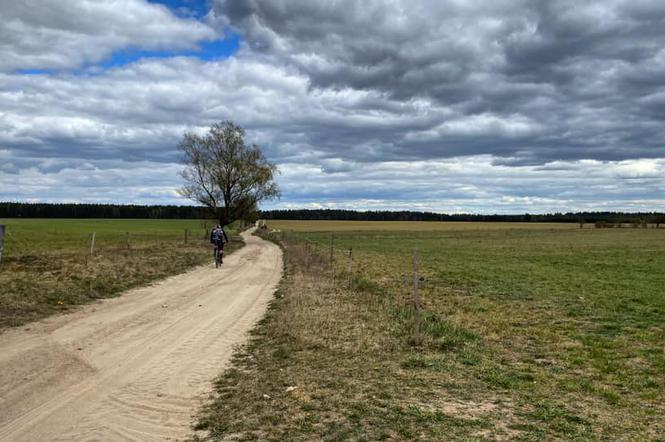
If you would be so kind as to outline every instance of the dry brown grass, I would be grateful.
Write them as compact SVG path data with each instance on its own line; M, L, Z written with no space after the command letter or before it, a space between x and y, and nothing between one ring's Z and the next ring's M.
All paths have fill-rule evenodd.
M201 240L191 240L186 245L177 240L159 240L141 244L128 249L121 247L108 247L90 256L86 253L52 250L47 254L11 256L4 260L0 269L0 329L24 324L55 313L66 311L77 305L88 303L98 299L116 296L126 290L183 272L195 266L212 260L209 243ZM228 253L242 246L242 238L236 237Z
M452 324L447 325L447 336L433 336L429 328L425 327L423 346L415 349L410 343L413 316L405 293L387 293L372 283L355 278L353 291L342 288L345 275L341 274L334 284L331 280L328 264L320 257L310 255L304 246L286 243L286 276L265 318L254 331L250 344L236 354L232 367L219 378L211 401L202 411L196 425L196 440L439 440L490 437L499 440L519 435L520 419L515 417L511 401L474 378L467 378L455 369L461 363L455 358L481 344L473 335L466 336ZM441 349L442 338L453 344ZM430 322L439 320L429 316Z
M267 224L270 229L310 232L337 232L354 231L381 232L385 231L402 232L435 231L503 230L525 229L540 230L546 229L567 230L579 229L579 225L575 223L537 223L515 222L441 222L419 221L326 221L274 220L268 220ZM592 228L592 225L588 224L584 228Z

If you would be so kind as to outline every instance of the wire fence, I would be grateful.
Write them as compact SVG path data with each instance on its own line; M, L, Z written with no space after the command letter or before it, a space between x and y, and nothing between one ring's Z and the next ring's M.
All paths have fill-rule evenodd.
M57 230L28 232L24 230L13 231L9 226L0 225L0 265L16 259L48 256L52 258L61 255L82 255L93 256L101 254L125 252L130 253L161 246L174 247L202 247L208 245L210 229L207 225L196 229L186 228L179 232L158 232L154 233L123 231L58 232Z
M348 273L359 276L368 275L368 270L375 262L373 256L369 256L365 253L360 253L351 246L345 246L337 243L333 234L326 242L320 239L312 239L306 236L285 231L272 232L273 237L281 241L300 245L313 254L317 255L329 264L331 273L336 273L336 278L340 278L344 274L348 283ZM426 251L415 248L404 252L403 257L404 266L400 269L395 269L395 273L388 275L382 275L382 280L388 284L410 287L413 280L413 271L412 267L413 252L417 250L420 261L428 259ZM420 265L419 274L419 288L454 288L457 286L445 278L430 274L426 268ZM330 268L330 263L334 264Z
M378 284L393 291L397 291L413 310L413 333L412 342L416 347L421 345L421 329L422 313L425 308L421 298L422 292L443 289L458 292L449 281L443 278L424 275L421 270L423 257L419 249L413 249L410 254L404 256L405 269L389 276L382 276L381 281L377 283L376 276L370 270L375 262L374 258L355 252L353 247L345 247L336 243L334 233L326 242L319 236L315 241L305 235L287 231L274 231L269 234L276 240L289 245L299 247L304 255L304 266L309 269L315 263L327 268L328 275L319 275L323 277L328 277L334 287L352 291Z

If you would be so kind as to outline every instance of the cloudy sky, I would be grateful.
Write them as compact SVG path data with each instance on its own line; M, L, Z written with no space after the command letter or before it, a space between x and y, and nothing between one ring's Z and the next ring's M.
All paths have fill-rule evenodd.
M187 204L177 193L180 166L177 145L185 131L200 131L217 121L231 119L247 129L249 141L260 144L268 158L279 165L282 198L262 207L299 208L412 209L445 212L516 213L579 210L665 210L665 2L661 0L363 0L61 0L0 0L0 200L19 201L152 203Z

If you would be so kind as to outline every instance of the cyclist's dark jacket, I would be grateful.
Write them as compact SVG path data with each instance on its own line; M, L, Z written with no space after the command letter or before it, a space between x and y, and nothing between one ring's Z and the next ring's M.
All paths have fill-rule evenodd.
M213 229L211 232L210 238L210 242L218 246L223 246L225 242L229 242L228 238L225 232L222 228L218 229Z

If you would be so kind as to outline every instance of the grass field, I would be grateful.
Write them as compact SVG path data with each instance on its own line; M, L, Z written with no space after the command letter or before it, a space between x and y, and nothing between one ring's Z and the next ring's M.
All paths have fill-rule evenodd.
M206 223L209 228L213 221L192 220L42 219L0 219L7 229L3 259L0 269L0 328L19 325L97 299L113 296L127 289L179 273L211 259L210 245L205 237ZM95 235L94 253L90 254L93 231ZM242 244L237 237L233 244L236 248ZM185 229L188 229L188 241L185 245Z
M271 221L268 227L282 231L272 236L286 239L290 273L266 320L256 329L256 340L236 358L236 366L219 379L216 400L202 413L199 426L215 438L230 434L271 439L359 439L454 439L665 440L665 229L579 229L579 225L431 223L381 223L356 223ZM422 345L413 346L412 249L419 249L422 301ZM331 285L328 259L333 232L337 280ZM346 288L348 249L353 250L352 289ZM316 250L320 258L307 258L306 250Z
M507 230L538 230L549 229L564 230L579 229L579 224L573 223L531 223L501 222L447 222L391 221L305 221L283 220L271 220L266 222L273 229L297 232L374 232L378 231L399 232L416 232L420 231L439 232L478 230L482 231ZM585 224L585 230L594 226L590 224Z
M0 219L0 224L6 225L9 233L5 246L5 256L35 255L38 249L42 253L82 252L89 251L92 232L96 232L96 249L106 250L125 246L125 235L129 233L130 246L148 245L161 240L184 240L184 230L189 229L194 237L203 238L205 226L211 227L212 220L201 220L103 219L12 219Z

